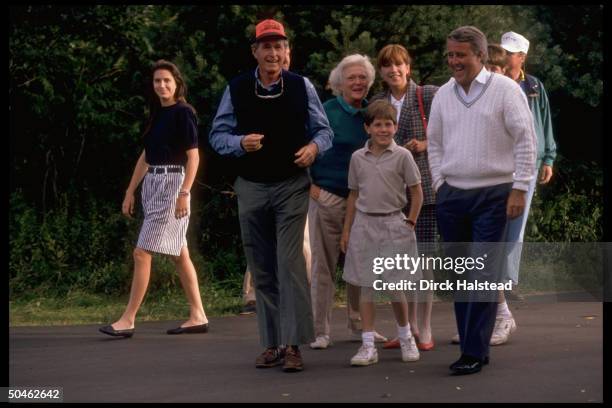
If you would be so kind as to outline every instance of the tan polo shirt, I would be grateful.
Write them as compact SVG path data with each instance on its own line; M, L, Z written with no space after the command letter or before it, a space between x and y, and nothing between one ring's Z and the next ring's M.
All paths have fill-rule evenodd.
M413 186L421 183L421 175L410 151L397 145L395 141L377 158L370 150L370 140L368 140L364 147L354 152L351 158L348 177L348 186L350 190L358 190L359 196L356 202L356 208L360 211L368 213L390 213L402 210L407 203L406 194L406 186Z

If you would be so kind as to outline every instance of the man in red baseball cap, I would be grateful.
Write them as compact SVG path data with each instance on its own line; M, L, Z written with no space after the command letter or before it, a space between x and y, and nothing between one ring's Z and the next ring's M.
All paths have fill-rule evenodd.
M261 343L266 349L255 361L256 368L266 368L282 365L285 372L302 371L303 365L299 345L314 342L314 333L310 291L303 252L304 231L308 207L309 180L307 169L319 154L330 148L333 133L314 86L304 77L283 69L287 54L288 42L283 25L275 20L265 20L257 24L251 51L258 64L254 70L249 70L231 80L222 98L209 135L210 144L219 154L237 157L238 176L233 186L238 198L239 221L246 258L254 279L258 325ZM283 354L279 346L284 344L288 346Z

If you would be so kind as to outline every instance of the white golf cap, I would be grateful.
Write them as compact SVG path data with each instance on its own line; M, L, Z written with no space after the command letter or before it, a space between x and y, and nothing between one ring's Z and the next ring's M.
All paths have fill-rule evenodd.
M517 33L511 31L506 33L502 35L501 40L501 47L510 52L522 52L527 54L529 47L529 41L523 36Z

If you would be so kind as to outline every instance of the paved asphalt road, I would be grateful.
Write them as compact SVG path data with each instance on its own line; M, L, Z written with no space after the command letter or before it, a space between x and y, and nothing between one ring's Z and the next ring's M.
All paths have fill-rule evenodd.
M436 345L434 351L422 352L420 362L402 363L399 350L379 350L379 363L368 367L351 367L348 362L360 345L349 340L349 334L345 326L345 309L339 308L333 311L332 339L335 344L326 350L311 350L306 346L301 347L306 367L302 373L283 373L280 368L254 369L254 359L262 350L259 344L255 315L211 319L209 333L171 336L165 334L166 329L176 326L178 322L149 322L139 324L132 339L114 339L97 332L98 325L10 328L9 359L10 386L62 386L65 402L451 402L601 402L603 398L602 304L594 302L537 302L529 301L510 305L518 324L518 330L507 344L491 348L491 364L475 375L455 377L449 375L448 365L459 356L459 346L450 344L449 338L456 332L452 303L434 303L433 323ZM379 305L376 330L393 337L395 328L390 305Z

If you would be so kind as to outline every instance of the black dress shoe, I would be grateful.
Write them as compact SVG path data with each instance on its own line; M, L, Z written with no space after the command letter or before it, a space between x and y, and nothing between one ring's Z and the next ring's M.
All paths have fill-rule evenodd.
M456 365L465 362L463 361L465 357L471 358L473 357L462 355L460 358L449 366L449 369L453 370L453 369ZM489 357L487 356L481 361L482 363L482 365L488 365L489 363Z
M133 329L116 330L111 326L113 325L108 325L99 328L99 332L115 337L119 337L128 338L132 337L135 331L134 327Z
M167 334L173 335L176 334L184 334L203 333L207 333L209 328L208 323L205 324L186 327L179 327L172 329L167 330Z
M253 301L251 301L246 304L243 307L240 313L240 315L247 315L256 313L256 303Z
M488 356L481 360L477 358L465 355L462 355L460 359L454 363L449 367L452 372L452 375L466 375L476 373L480 371L484 365L488 364L489 360Z

